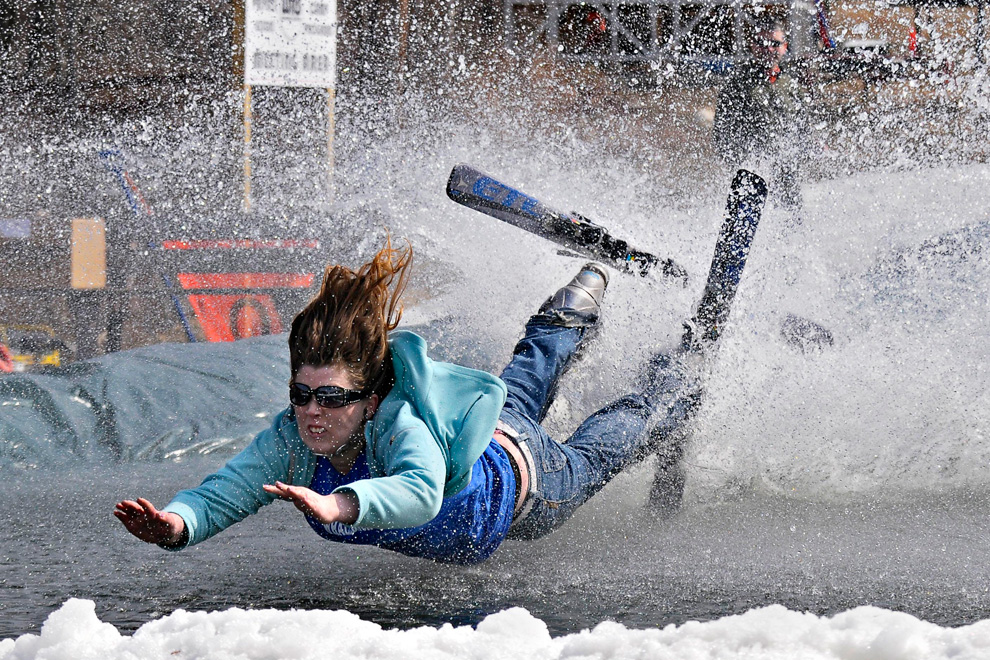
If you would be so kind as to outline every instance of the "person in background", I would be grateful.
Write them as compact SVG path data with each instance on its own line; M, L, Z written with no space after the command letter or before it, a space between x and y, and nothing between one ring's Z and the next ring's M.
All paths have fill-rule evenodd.
M291 376L288 389L289 406L240 453L196 488L182 491L161 511L145 498L119 501L113 513L136 538L174 551L202 542L278 499L293 503L316 533L332 541L372 545L436 561L469 564L487 559L506 538L535 539L557 528L619 472L673 439L697 401L697 381L683 377L674 360L653 360L641 392L625 396L589 417L564 444L553 440L540 424L553 400L557 382L600 319L600 307L608 281L607 271L598 264L586 264L572 281L549 298L530 319L501 377L428 358L425 341L413 332L396 330L401 317L400 299L411 266L412 248L400 252L388 244L357 271L339 265L326 269L320 292L294 320L288 338ZM649 422L655 411L664 412L659 426Z
M771 194L798 222L803 200L800 188L800 174L802 155L802 140L806 139L804 105L801 89L796 79L781 68L788 49L787 35L782 23L764 22L753 27L749 59L734 66L727 81L718 95L712 137L713 146L720 157L734 170L743 164L757 171L768 167Z

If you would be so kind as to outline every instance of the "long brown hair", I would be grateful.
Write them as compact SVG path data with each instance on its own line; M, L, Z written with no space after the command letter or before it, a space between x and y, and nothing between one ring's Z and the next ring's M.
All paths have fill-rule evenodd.
M315 366L339 365L346 369L359 389L384 397L392 385L394 374L388 343L388 333L398 326L402 314L401 297L407 283L413 254L411 244L403 250L393 248L390 236L385 245L371 260L356 271L341 265L328 266L324 274L321 290L293 321L289 337L290 363L293 379L303 365Z

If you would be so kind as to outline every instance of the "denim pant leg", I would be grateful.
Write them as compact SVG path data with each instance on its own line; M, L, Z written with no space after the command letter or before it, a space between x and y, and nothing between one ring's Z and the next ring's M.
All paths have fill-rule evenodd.
M696 379L687 378L676 360L660 355L650 365L655 371L650 385L644 394L626 395L586 419L564 445L553 440L539 424L511 409L503 411L503 420L525 437L536 462L536 489L530 514L510 529L509 539L534 539L546 534L565 522L578 507L599 491L622 470L660 448L666 442L679 442L680 433L696 406L700 395L700 387ZM651 424L651 417L657 409L665 412L658 424Z
M512 359L500 375L508 390L505 408L524 416L538 424L542 421L555 396L558 378L565 371L585 334L586 328L557 326L530 319L525 328L525 335L515 346Z

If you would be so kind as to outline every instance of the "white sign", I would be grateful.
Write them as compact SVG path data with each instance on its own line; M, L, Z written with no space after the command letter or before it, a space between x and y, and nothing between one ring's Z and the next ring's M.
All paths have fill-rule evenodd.
M334 88L336 63L336 0L245 0L245 84L252 85Z

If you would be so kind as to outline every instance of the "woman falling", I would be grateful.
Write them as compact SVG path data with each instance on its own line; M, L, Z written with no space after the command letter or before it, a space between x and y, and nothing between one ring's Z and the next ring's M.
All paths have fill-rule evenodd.
M644 393L625 396L589 417L564 444L551 439L540 424L553 398L557 382L588 333L597 326L608 274L599 264L587 264L571 282L553 295L527 323L525 333L501 377L428 358L424 340L412 332L396 330L401 316L400 300L412 263L412 249L397 250L388 244L357 271L338 265L326 270L320 292L293 321L288 341L290 356L289 406L239 454L193 489L182 491L161 511L144 498L117 503L114 514L137 538L175 551L205 540L279 498L294 503L317 533L333 541L374 545L416 557L465 564L486 560L506 538L533 539L554 530L620 471L671 439L696 403L697 385L685 383L667 360L653 360L654 371ZM652 412L662 407L666 414L658 432L647 425Z

